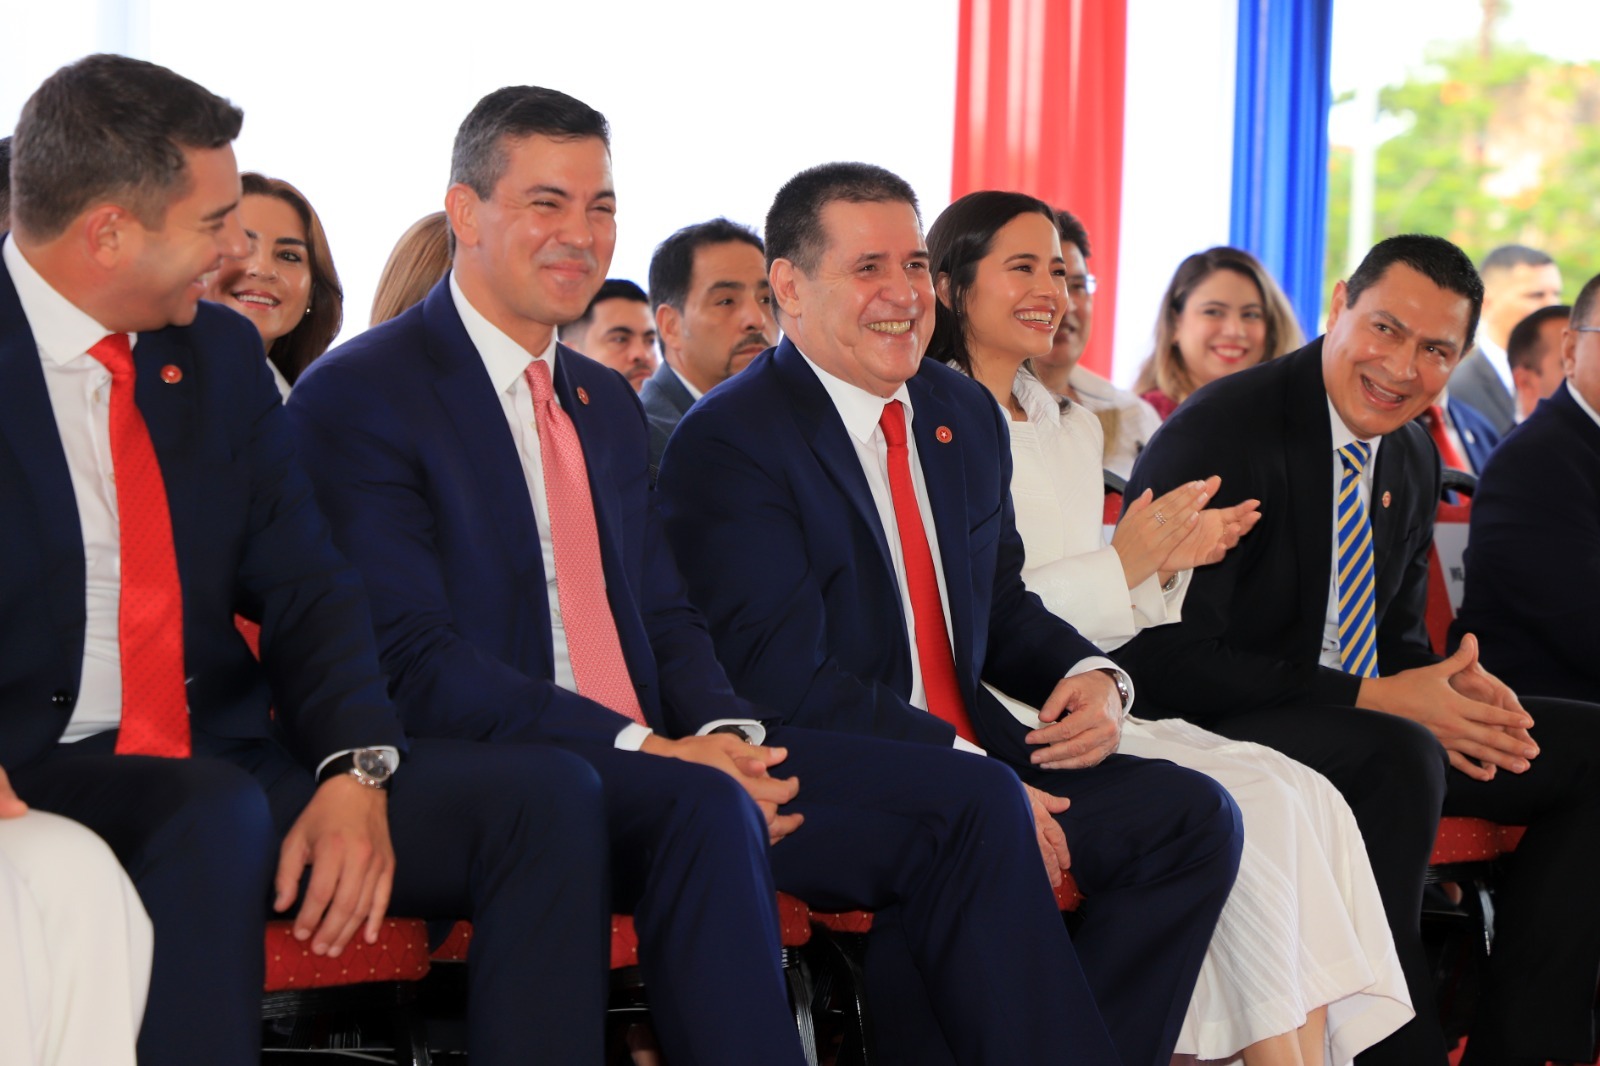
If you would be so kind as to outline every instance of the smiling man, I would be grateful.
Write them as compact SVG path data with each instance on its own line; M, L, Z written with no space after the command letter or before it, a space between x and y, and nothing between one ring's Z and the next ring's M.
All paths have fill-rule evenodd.
M682 228L657 247L650 265L651 294L664 355L663 365L641 391L641 399L650 418L652 463L658 465L672 431L693 403L714 387L741 370L778 337L771 290L766 274L763 242L751 230L723 218Z
M1205 471L1222 474L1223 505L1248 497L1261 499L1261 524L1223 563L1196 571L1180 624L1145 631L1117 655L1141 687L1147 713L1178 716L1228 736L1265 743L1324 773L1346 797L1361 827L1416 1010L1414 1021L1357 1058L1362 1065L1441 1066L1446 1053L1418 928L1424 872L1442 812L1531 827L1502 884L1489 986L1480 997L1465 1060L1467 1066L1592 1059L1595 975L1600 964L1600 913L1552 886L1592 883L1600 868L1592 843L1600 829L1600 709L1577 703L1519 698L1480 666L1473 637L1447 660L1431 652L1423 622L1434 514L1441 487L1440 459L1430 437L1411 420L1435 401L1472 341L1484 290L1461 250L1437 237L1403 236L1380 243L1334 294L1326 335L1297 352L1215 383L1186 402L1152 440L1136 466L1127 492L1164 491Z
M657 331L651 316L649 297L636 283L623 279L607 278L591 301L581 317L561 327L559 340L573 349L622 374L637 393L657 367L656 347Z

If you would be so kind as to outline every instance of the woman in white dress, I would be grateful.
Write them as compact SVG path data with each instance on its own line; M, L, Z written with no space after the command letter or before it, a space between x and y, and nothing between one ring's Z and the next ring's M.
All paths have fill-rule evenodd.
M1051 609L1109 652L1146 626L1178 622L1189 566L1216 559L1256 522L1253 503L1224 511L1202 509L1217 483L1183 487L1164 498L1131 500L1109 546L1102 531L1101 427L1082 405L1060 403L1023 365L1049 348L1065 302L1063 258L1051 209L1041 201L1016 193L982 192L963 197L942 214L928 234L940 305L929 357L949 361L985 384L1010 416L1014 470L1011 491L1025 551L1024 581ZM1313 1066L1346 1061L1401 1026L1413 1012L1359 830L1344 800L1321 775L1263 746L1231 741L1178 720L1145 721L1131 716L1125 723L1119 752L1174 762L1208 774L1228 788L1244 815L1245 843L1238 879L1219 920L1179 1037L1178 1053L1253 1066ZM1018 719L1036 726L1037 711L1006 699Z

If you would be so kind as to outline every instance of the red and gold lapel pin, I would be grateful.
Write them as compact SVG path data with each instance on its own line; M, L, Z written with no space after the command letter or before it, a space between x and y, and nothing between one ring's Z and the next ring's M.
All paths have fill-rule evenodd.
M1386 490L1383 494L1381 499L1382 507L1386 509L1390 507L1392 502L1392 493Z
M576 395L580 403L586 405L590 403L589 395L584 387L579 386L576 390Z
M935 437L941 443L949 443L953 438L953 434L948 426L940 425L935 431Z
M160 374L161 378L165 383L172 384L180 382L183 377L183 372L181 368L172 364L168 364L162 368Z

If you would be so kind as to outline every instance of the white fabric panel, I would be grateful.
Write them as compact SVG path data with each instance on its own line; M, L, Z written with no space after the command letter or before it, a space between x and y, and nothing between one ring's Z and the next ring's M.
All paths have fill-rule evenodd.
M1173 271L1185 255L1228 240L1230 228L1237 10L1237 0L1128 0L1128 43L1120 252L1112 379L1123 387L1131 384L1150 349L1158 305ZM1096 330L1114 325L1109 322L1096 322Z

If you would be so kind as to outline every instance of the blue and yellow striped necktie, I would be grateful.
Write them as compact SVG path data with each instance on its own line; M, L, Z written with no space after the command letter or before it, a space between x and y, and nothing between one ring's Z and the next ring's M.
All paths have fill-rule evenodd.
M1369 516L1359 490L1362 474L1371 457L1371 444L1356 441L1337 449L1342 468L1336 501L1336 518L1339 612L1339 639L1341 663L1344 671L1363 677L1377 677L1374 556Z

